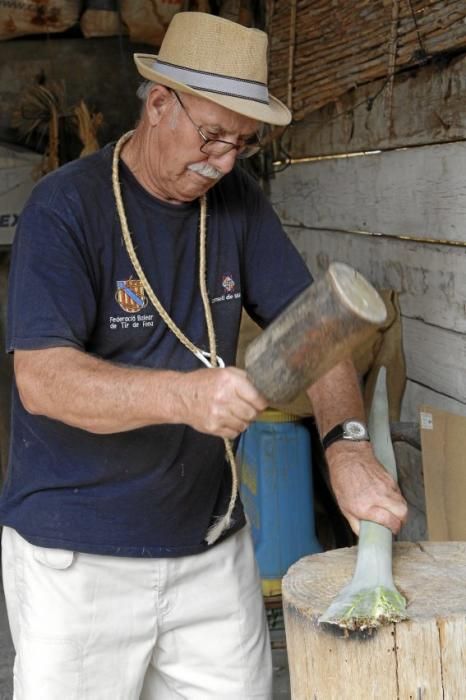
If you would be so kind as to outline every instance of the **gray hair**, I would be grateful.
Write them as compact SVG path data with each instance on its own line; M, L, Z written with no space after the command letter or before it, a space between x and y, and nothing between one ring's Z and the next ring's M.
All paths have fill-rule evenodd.
M152 89L158 85L158 83L149 80L145 80L144 82L140 84L137 90L137 96L143 103L141 112L143 112L147 100ZM174 108L171 115L170 122L170 126L172 129L176 126L178 115L181 110L181 106L178 100L175 100Z
M145 103L147 99L152 88L156 86L156 83L148 80L146 80L140 84L137 90L136 95L141 101Z

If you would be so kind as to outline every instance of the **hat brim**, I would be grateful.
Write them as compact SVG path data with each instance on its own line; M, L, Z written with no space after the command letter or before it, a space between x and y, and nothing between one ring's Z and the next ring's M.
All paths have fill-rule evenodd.
M279 100L273 96L269 96L269 103L267 104L249 99L241 98L192 88L185 84L172 79L156 71L153 66L157 58L156 55L137 53L133 55L139 73L146 79L185 93L198 96L220 105L232 111L263 123L284 126L290 123L292 118L290 110Z

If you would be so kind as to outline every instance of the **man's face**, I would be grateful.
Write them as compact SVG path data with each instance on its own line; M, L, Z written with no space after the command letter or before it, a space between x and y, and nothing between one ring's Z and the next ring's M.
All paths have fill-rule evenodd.
M198 131L197 127L201 127L203 133L210 139L220 139L237 145L254 136L258 128L258 122L203 99L192 95L180 94L181 104L173 92L166 91L166 101L155 129L151 130L150 149L148 156L150 171L149 176L155 192L168 201L181 202L191 201L198 198L205 193L223 176L232 170L237 157L237 149L233 149L222 155L207 154L200 150L205 143Z

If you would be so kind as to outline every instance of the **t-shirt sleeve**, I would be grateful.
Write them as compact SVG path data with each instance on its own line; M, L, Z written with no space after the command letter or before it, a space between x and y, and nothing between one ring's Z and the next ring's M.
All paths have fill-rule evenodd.
M8 312L7 351L11 352L17 349L38 349L61 346L67 346L84 349L95 322L96 308L96 295L93 287L91 270L88 261L82 234L75 220L42 203L32 202L23 210L15 236L10 274Z
M255 182L250 182L246 194L248 217L242 280L243 290L243 303L250 316L262 327L266 326L295 298L313 282L311 273L302 257L286 234L277 215L263 192Z

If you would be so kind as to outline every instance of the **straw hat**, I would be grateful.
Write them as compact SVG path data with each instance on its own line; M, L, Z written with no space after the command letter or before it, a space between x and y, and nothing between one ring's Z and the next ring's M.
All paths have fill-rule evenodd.
M174 16L166 32L158 55L135 53L134 57L139 73L146 79L183 92L199 96L223 106L233 111L264 123L286 126L291 120L291 113L283 103L269 94L267 86L267 35L259 30L245 27L229 20L201 12L180 12Z

